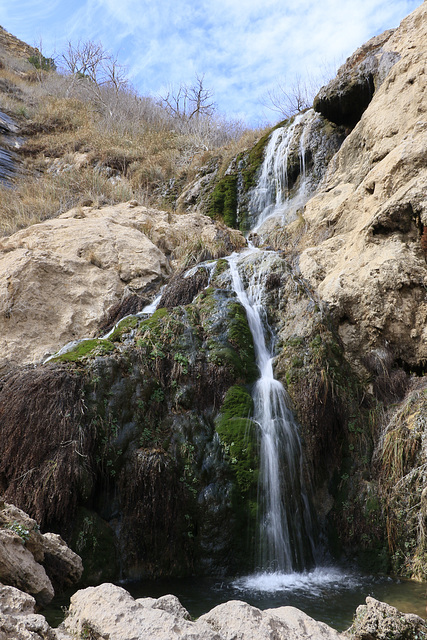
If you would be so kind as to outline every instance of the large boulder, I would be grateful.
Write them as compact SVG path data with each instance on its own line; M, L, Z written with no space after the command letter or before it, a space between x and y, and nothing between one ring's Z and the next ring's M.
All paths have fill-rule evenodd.
M152 598L134 600L126 590L112 584L106 583L96 587L90 587L80 591L72 596L68 615L63 624L63 628L74 637L86 632L88 637L105 638L114 638L114 640L171 640L175 639L198 640L221 640L221 636L216 633L207 623L201 622L194 623L188 620L188 614L184 608L176 602L171 602L172 595L162 604Z
M194 261L227 254L246 243L240 232L230 230L199 214L177 215L140 206L133 202L102 208L78 207L58 217L20 231L0 242L0 348L2 355L0 370L13 365L38 362L70 341L94 335L108 310L130 295L139 295L141 310L178 266L190 265Z
M54 631L49 626L44 616L35 613L35 607L36 603L33 597L13 587L0 585L0 640L56 640L57 637Z
M221 640L340 640L340 634L325 624L314 620L304 613L293 607L283 607L263 611L242 601L230 601L216 607L206 614L199 618L199 622L206 622L220 634Z
M83 572L82 559L68 547L59 535L48 533L42 535L35 520L13 505L2 503L0 507L0 582L17 588L33 596L39 605L45 605L49 603L57 592L78 582Z
M394 607L382 602L378 601L371 597L366 597L366 605L361 605L357 608L355 617L352 626L348 629L347 633L352 640L418 640L427 637L427 626L425 620L414 614L403 614Z
M32 595L40 605L46 605L51 601L54 595L54 591L51 583L43 567L35 561L34 557L29 550L25 548L23 541L18 533L11 530L0 530L0 581L8 585L12 585Z

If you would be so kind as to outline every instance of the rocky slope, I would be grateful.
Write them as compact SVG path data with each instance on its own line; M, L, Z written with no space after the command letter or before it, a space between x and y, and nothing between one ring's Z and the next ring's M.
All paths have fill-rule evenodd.
M2 370L0 385L0 491L39 520L43 529L59 531L84 557L87 580L114 579L119 562L126 577L227 572L252 566L257 510L258 449L250 388L257 376L253 344L245 314L233 291L227 262L219 259L183 276L182 270L200 260L222 257L245 243L240 232L223 225L247 227L248 195L256 185L269 136L265 137L222 172L209 165L178 201L188 212L181 215L143 208L135 202L101 208L81 206L53 220L22 230L1 242L0 266ZM423 4L394 31L371 40L353 55L315 101L315 139L306 160L316 174L311 183L316 193L287 220L267 221L258 231L257 242L279 250L267 253L263 300L270 325L277 334L275 372L287 388L302 430L306 463L304 471L313 488L313 503L331 553L364 561L370 570L394 571L422 578L427 576L426 438L426 363L427 145L426 47L427 3ZM96 338L124 316L139 311L166 282L159 310L150 317L132 315L122 321L106 340ZM303 182L297 140L286 159L293 191ZM34 366L69 340L92 337L44 365ZM248 259L242 268L244 282L261 270L259 258ZM204 209L211 219L192 209ZM115 559L105 566L106 554Z
M127 300L129 312L139 311L149 302L178 267L190 266L196 259L217 258L243 245L245 241L239 232L230 230L199 214L177 215L142 207L135 202L104 208L79 207L56 218L25 229L0 242L0 324L2 360L0 366L3 370L17 365L40 362L70 341L94 336L111 308Z

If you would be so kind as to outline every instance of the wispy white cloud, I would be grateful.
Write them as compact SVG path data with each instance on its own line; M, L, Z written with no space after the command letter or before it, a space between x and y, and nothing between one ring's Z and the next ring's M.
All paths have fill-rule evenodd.
M42 35L44 47L58 50L69 40L99 40L108 48L118 54L121 61L127 65L133 82L141 93L159 94L169 85L192 81L196 73L204 73L206 84L213 89L220 109L230 116L242 116L253 122L262 114L261 98L280 81L307 74L318 75L334 61L341 62L366 40L385 29L397 26L401 19L421 4L420 0L325 0L321 3L310 0L261 0L175 0L75 0L72 6L67 0L25 0L0 7L0 24L31 44Z

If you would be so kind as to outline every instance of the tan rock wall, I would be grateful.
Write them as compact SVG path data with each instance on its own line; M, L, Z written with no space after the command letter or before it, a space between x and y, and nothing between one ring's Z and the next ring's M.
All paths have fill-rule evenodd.
M7 366L38 362L56 351L69 341L95 335L100 320L111 306L117 303L126 295L137 293L148 302L179 265L205 257L223 255L244 244L243 236L239 232L225 229L201 214L176 215L139 206L132 202L100 209L87 207L74 209L56 218L27 228L0 242L0 349L3 369Z
M398 53L400 57L374 96L369 106L332 161L319 193L307 203L304 214L309 229L302 242L303 251L299 261L302 274L317 290L321 298L329 305L340 324L340 333L348 350L358 358L369 349L388 346L396 356L413 365L427 359L427 300L424 292L427 282L426 258L421 247L420 236L427 219L427 7L424 2L418 9L405 20L384 45L385 50Z

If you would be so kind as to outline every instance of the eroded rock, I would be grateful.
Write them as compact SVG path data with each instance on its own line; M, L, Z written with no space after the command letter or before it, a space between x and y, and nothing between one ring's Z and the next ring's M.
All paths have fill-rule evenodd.
M29 550L25 548L23 541L19 535L13 531L9 530L0 530L0 581L4 583L18 588L33 595L39 605L46 605L51 601L54 595L54 589L43 567L35 561L34 557Z
M389 30L380 35L373 38L358 49L340 68L336 77L326 86L321 89L314 101L314 108L327 119L337 124L352 127L357 123L373 97L375 91L380 85L390 69L399 58L399 54L384 50L383 46L393 34L393 30Z
M361 605L357 608L355 618L352 626L348 629L347 634L354 640L421 640L427 637L427 627L425 621L417 615L411 614L403 614L394 607L382 602L380 602L371 597L366 597L366 605Z
M218 632L222 640L339 640L340 635L325 624L317 622L302 612L292 607L284 607L262 611L244 602L238 601L230 601L216 607L208 613L199 618L199 622L206 622Z
M54 631L49 626L44 616L35 613L35 606L36 602L33 597L13 587L0 585L0 640L56 640L57 637Z
M188 640L221 640L220 636L206 623L200 621L196 623L189 621L185 609L170 601L162 603L162 609L158 605L158 601L151 598L135 600L126 590L112 584L106 583L97 587L90 587L76 593L71 599L69 614L63 624L64 629L71 634L94 633L95 637L110 638L117 640L170 640L182 638Z
M340 336L351 359L360 360L367 351L386 347L410 369L427 360L427 304L424 290L427 283L426 258L420 237L427 222L427 208L425 196L427 188L427 88L425 63L427 51L427 4L423 4L380 44L383 53L393 53L399 58L385 77L360 120L333 159L319 191L305 206L304 217L307 227L300 245L303 250L299 262L301 272L327 304L339 325Z
M41 535L37 522L13 505L4 503L0 513L0 582L17 588L33 596L39 605L46 605L51 601L55 592L74 584L80 579L83 569L81 558L68 547L59 535L47 533Z
M94 335L101 319L126 296L136 294L142 298L152 297L178 266L190 265L201 258L216 257L227 254L245 243L243 236L237 231L230 230L199 214L176 215L139 206L132 202L100 209L81 206L60 216L23 230L0 242L0 341L3 367L40 361L70 341Z

